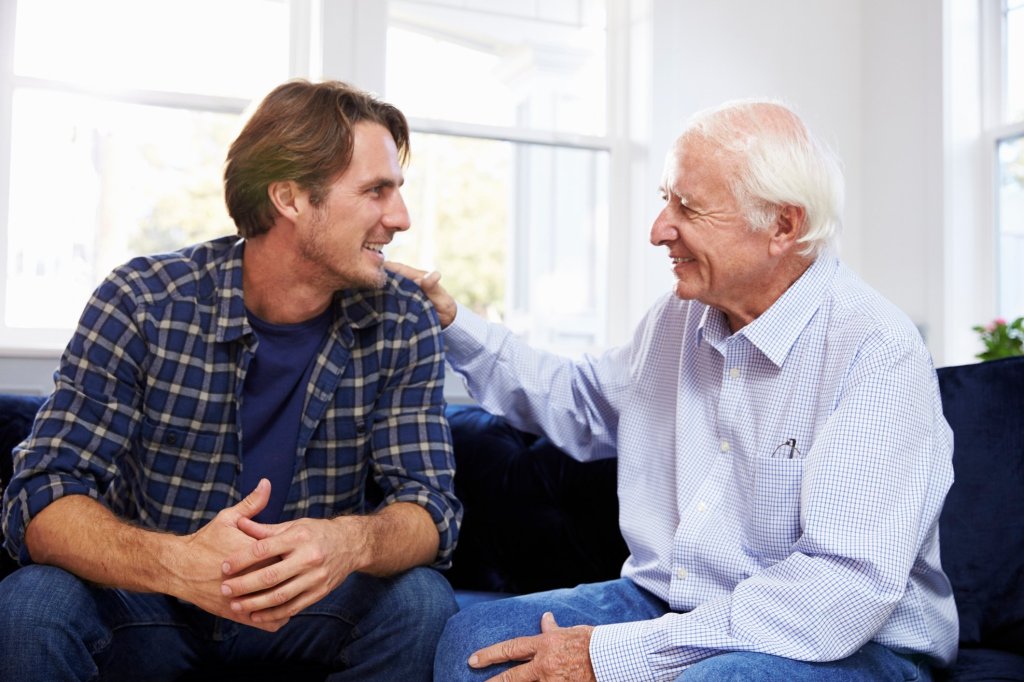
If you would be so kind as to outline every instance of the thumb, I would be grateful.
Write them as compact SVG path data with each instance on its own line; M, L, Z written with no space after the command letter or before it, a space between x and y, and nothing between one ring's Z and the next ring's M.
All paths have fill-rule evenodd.
M542 615L541 622L541 633L547 633L560 629L552 612L546 612Z
M251 519L265 508L269 501L271 488L271 485L268 479L262 478L259 482L256 488L234 507L243 517Z

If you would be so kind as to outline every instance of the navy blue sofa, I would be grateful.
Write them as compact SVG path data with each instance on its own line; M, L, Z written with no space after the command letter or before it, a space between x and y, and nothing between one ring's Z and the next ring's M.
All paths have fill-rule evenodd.
M453 566L447 574L461 601L555 588L617 577L627 551L618 531L614 460L581 464L560 453L547 439L522 432L476 406L452 405L448 409L457 460L456 491L465 504L465 517ZM954 668L942 672L941 679L963 681L1024 680L1024 357L938 369L944 409L955 436L955 479L940 521L943 563L953 585L960 616L960 655ZM0 480L10 480L10 449L25 436L41 399L0 395ZM10 558L0 551L0 577L14 568Z

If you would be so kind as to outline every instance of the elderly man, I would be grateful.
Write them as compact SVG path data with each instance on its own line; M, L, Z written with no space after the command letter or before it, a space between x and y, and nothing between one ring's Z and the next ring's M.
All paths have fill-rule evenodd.
M944 421L932 361L913 323L839 262L832 248L842 211L842 176L832 156L789 109L771 102L738 102L695 115L668 154L661 190L665 203L651 230L651 243L668 249L676 290L655 303L626 346L575 362L534 351L454 303L432 275L408 269L434 301L444 327L449 360L482 405L526 430L540 431L581 461L617 456L621 530L631 552L619 580L477 605L451 618L439 645L434 679L569 680L896 680L928 678L930 665L948 663L955 655L958 623L949 583L940 566L937 519L952 478L950 429Z
M264 99L231 147L225 172L226 203L240 234L134 261L116 269L96 290L61 361L54 392L41 409L28 439L15 452L15 474L6 492L3 522L7 547L25 565L0 583L0 680L169 680L198 675L206 679L258 677L281 665L280 680L311 671L334 680L431 680L436 639L456 606L449 583L435 569L449 563L462 508L454 497L451 438L443 412L441 334L436 315L416 284L385 273L381 249L411 223L400 190L410 131L400 110L344 83L293 81L278 87Z

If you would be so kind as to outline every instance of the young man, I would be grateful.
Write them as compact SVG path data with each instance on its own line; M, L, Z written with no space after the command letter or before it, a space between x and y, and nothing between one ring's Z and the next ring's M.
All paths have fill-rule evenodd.
M437 317L416 285L384 271L382 248L411 223L400 192L408 146L408 125L399 110L345 84L296 81L277 87L261 104L230 149L225 172L225 198L240 235L133 261L115 270L96 290L62 359L53 393L40 411L30 436L15 452L15 474L6 492L3 517L7 548L25 565L0 584L0 679L173 679L190 673L235 667L263 672L280 663L290 676L306 669L340 680L430 680L435 642L456 605L447 582L434 569L449 562L462 509L453 494L453 462L442 397L443 359Z

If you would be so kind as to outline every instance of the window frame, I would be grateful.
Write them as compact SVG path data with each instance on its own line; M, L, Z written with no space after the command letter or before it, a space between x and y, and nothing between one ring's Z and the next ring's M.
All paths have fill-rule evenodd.
M93 97L106 102L142 105L214 113L242 115L252 103L246 98L132 88L111 89L86 86L64 81L19 75L14 72L14 49L18 0L0 0L0 122L0 275L0 339L0 357L19 357L44 358L55 357L65 346L72 330L64 328L11 328L6 326L8 242L13 125L13 103L15 90L26 89ZM281 0L289 8L289 77L303 76L312 77L311 72L318 64L314 51L322 36L316 30L321 10L321 0Z
M983 90L983 118L985 127L984 142L988 156L989 197L992 204L989 216L993 243L994 303L996 315L1024 315L1024 311L1005 311L1002 287L1002 230L1000 188L1000 146L1004 143L1019 139L1024 140L1024 113L1019 120L1011 120L1007 104L1008 33L1007 20L1009 12L1008 0L989 0L983 9L985 20L983 40L984 60ZM1024 13L1024 7L1014 11Z

